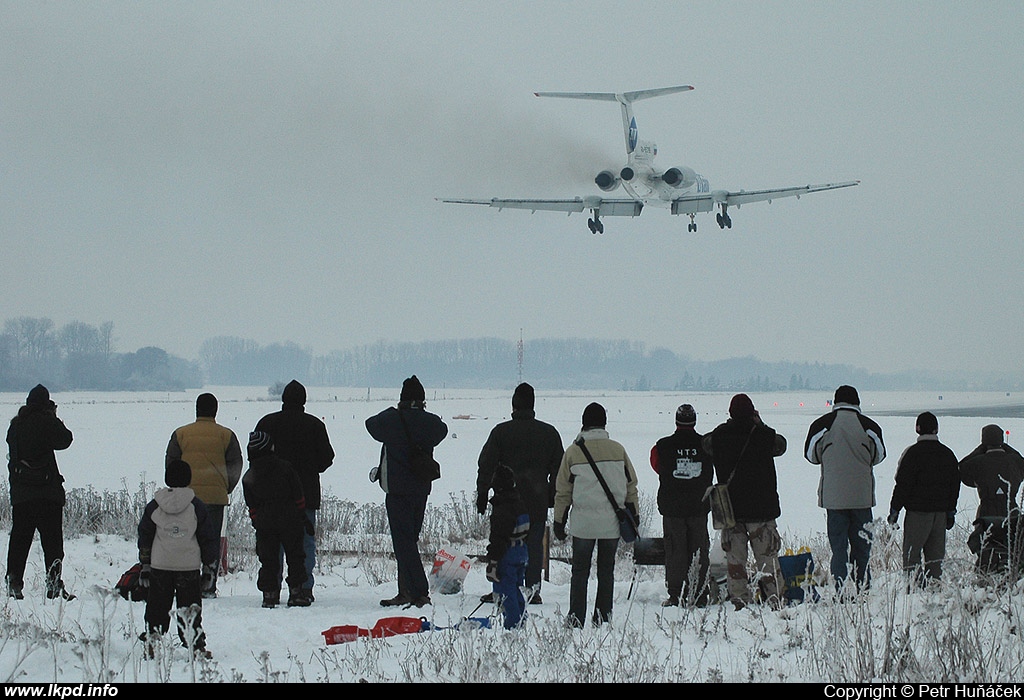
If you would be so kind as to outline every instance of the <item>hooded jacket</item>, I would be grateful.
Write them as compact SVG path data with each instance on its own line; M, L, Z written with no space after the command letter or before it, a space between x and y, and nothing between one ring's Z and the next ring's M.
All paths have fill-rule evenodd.
M556 522L567 523L567 530L572 536L587 539L616 539L620 538L619 519L590 463L575 440L566 450L562 459L556 481L556 491L553 517ZM637 475L624 447L610 438L608 432L602 428L587 428L580 433L590 454L609 488L619 508L630 506L634 513L638 512Z
M415 444L427 449L432 453L433 449L444 440L448 433L448 427L439 416L426 411L420 402L400 401L398 407L391 407L365 420L365 427L372 438L382 443L379 480L381 487L387 494L427 496L431 490L431 484L420 479L412 472L409 462L411 455L411 446Z
M1016 506L1019 490L1024 479L1024 458L1015 450L1007 445L980 445L957 464L962 484L978 489L979 503L976 518L1002 519L1006 517L1010 505Z
M138 546L141 564L149 564L156 569L175 571L188 571L199 570L205 564L212 565L217 559L219 547L219 533L215 531L205 506L189 487L160 488L146 507L138 528Z
M804 456L810 463L820 465L818 506L830 510L865 509L875 506L875 481L872 467L883 460L886 455L881 429L876 422L862 414L859 405L837 402L831 412L820 417L811 423L804 446Z
M307 509L319 510L321 502L320 475L332 465L335 455L325 424L318 418L305 412L306 392L302 384L293 379L284 389L282 395L282 410L262 417L254 429L270 434L273 441L275 454L292 465L300 479Z

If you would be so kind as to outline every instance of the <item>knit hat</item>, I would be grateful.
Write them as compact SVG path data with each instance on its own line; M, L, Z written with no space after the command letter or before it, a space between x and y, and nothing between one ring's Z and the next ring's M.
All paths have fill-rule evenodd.
M697 419L696 413L692 405L688 404L682 404L677 409L675 415L675 422L677 426L690 427L695 426Z
M529 383L520 383L515 390L512 399L512 408L515 410L533 410L535 405L535 394L534 389Z
M854 387L847 385L843 385L836 389L834 397L834 403L844 403L859 406L860 404L859 396L857 391Z
M425 392L424 388L416 376L412 375L403 382L400 397L400 401L425 401Z
M249 439L247 447L250 457L253 456L268 453L272 450L273 444L271 437L268 433L261 431L252 431L249 435Z
M606 411L604 407L598 403L595 402L588 405L584 410L582 417L582 426L584 429L589 428L604 428L607 422Z
M296 380L291 380L285 387L282 393L282 403L303 406L306 402L307 397L305 388L301 383Z
M196 413L197 417L216 417L218 406L218 402L215 396L210 393L203 393L198 396L196 400Z
M982 444L986 446L1001 446L1003 443L1003 429L999 426L994 424L990 424L983 427L981 432Z
M50 399L49 390L41 384L37 384L28 394L26 402L28 404L46 404Z
M755 413L755 409L751 399L745 394L740 393L734 396L730 402L729 413L732 418L752 417Z
M165 482L168 487L187 487L191 482L192 475L190 465L182 460L175 460L166 466L165 473Z
M929 434L936 434L938 431L938 424L937 417L932 413L927 411L922 413L917 417L916 424L917 433L924 435Z
M514 473L511 468L503 464L499 464L492 475L491 487L496 494L512 490L516 485Z

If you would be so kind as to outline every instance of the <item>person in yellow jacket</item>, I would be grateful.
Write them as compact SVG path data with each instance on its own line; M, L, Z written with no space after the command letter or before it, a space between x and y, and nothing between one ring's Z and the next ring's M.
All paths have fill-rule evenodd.
M216 533L222 533L225 509L229 502L229 496L241 478L243 467L243 459L240 444L234 431L215 422L219 403L212 393L203 393L196 398L196 421L175 429L170 438L166 452L166 466L180 459L190 464L192 477L190 487L206 506ZM202 598L215 598L217 582L220 566L221 549L219 548L212 579L207 582L202 592Z

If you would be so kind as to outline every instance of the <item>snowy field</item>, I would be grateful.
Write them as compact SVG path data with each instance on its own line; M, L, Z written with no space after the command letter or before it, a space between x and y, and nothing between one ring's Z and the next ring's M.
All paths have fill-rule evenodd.
M560 626L568 605L568 566L554 561L541 606L530 606L527 630L440 631L328 646L320 632L338 624L371 627L379 618L394 614L424 616L439 628L494 611L477 607L478 596L491 590L479 566L473 567L461 594L433 596L434 607L408 611L384 610L377 601L395 594L395 581L373 582L360 567L335 567L318 575L315 605L305 609L261 610L254 570L227 574L220 582L221 597L204 604L204 620L214 661L191 664L181 649L168 649L166 657L144 662L135 637L142 628L143 606L109 595L109 587L136 556L133 542L116 537L74 539L66 543L66 582L80 598L63 604L41 600L41 554L36 544L30 557L24 602L4 599L0 620L9 632L0 634L0 681L78 682L241 681L554 681L579 680L730 681L924 680L906 655L888 654L901 624L918 635L932 635L912 627L928 616L950 623L981 594L966 585L940 595L904 594L898 575L887 576L880 563L871 600L852 606L806 605L779 612L716 606L700 611L659 608L665 592L660 567L644 567L629 598L633 567L619 563L613 623L599 630L567 631ZM163 454L173 428L193 420L196 391L184 393L55 393L58 413L75 435L74 445L57 456L68 487L114 491L161 483ZM537 416L557 427L566 445L577 435L583 408L593 400L607 407L609 435L624 444L637 469L641 497L653 500L658 485L647 456L656 439L672 431L675 406L686 401L698 409L697 431L707 432L726 419L730 393L537 392ZM1021 414L1019 396L1003 393L861 393L862 408L882 426L889 457L876 468L876 519L886 515L899 453L914 440L914 416L923 409L939 413L940 439L961 457L977 446L983 425L996 422L1008 432L1009 443L1024 430ZM750 394L764 421L786 437L790 448L777 462L782 509L779 525L786 547L811 546L820 560L825 516L816 503L817 472L800 454L809 422L828 409L829 392ZM398 389L310 389L307 410L324 419L338 458L323 478L325 493L356 502L381 503L384 494L366 478L380 451L363 427L365 418L396 402ZM425 376L428 410L440 414L451 432L435 453L444 473L430 500L435 505L474 489L477 456L492 426L509 417L511 391L448 390L432 387ZM242 443L259 418L281 406L263 387L212 387L220 402L218 421L234 430ZM967 681L1022 678L1019 648L1014 661L979 649L979 667ZM974 490L963 489L949 558L960 557L959 569L970 569L963 543L977 502ZM885 662L864 659L859 645L882 646L861 637L885 633ZM875 542L879 557L898 551L898 532L886 531ZM0 413L13 417L25 396L0 393ZM996 618L1019 615L1019 591L1012 606L993 613ZM646 523L648 536L661 534L657 516ZM977 614L968 624L988 628L992 621ZM911 646L917 660L937 652ZM903 660L907 668L884 668L894 658ZM859 647L840 659L844 643ZM11 633L33 627L37 635ZM5 556L8 533L0 533Z

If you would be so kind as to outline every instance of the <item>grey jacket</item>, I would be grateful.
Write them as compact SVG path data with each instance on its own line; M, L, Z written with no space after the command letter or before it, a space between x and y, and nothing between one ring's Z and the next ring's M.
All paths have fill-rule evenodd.
M836 403L832 411L811 423L805 443L804 455L808 461L821 466L818 494L818 506L830 510L863 509L875 506L875 483L873 467L884 459L886 454L881 429L876 422L862 414L859 406L845 403Z

